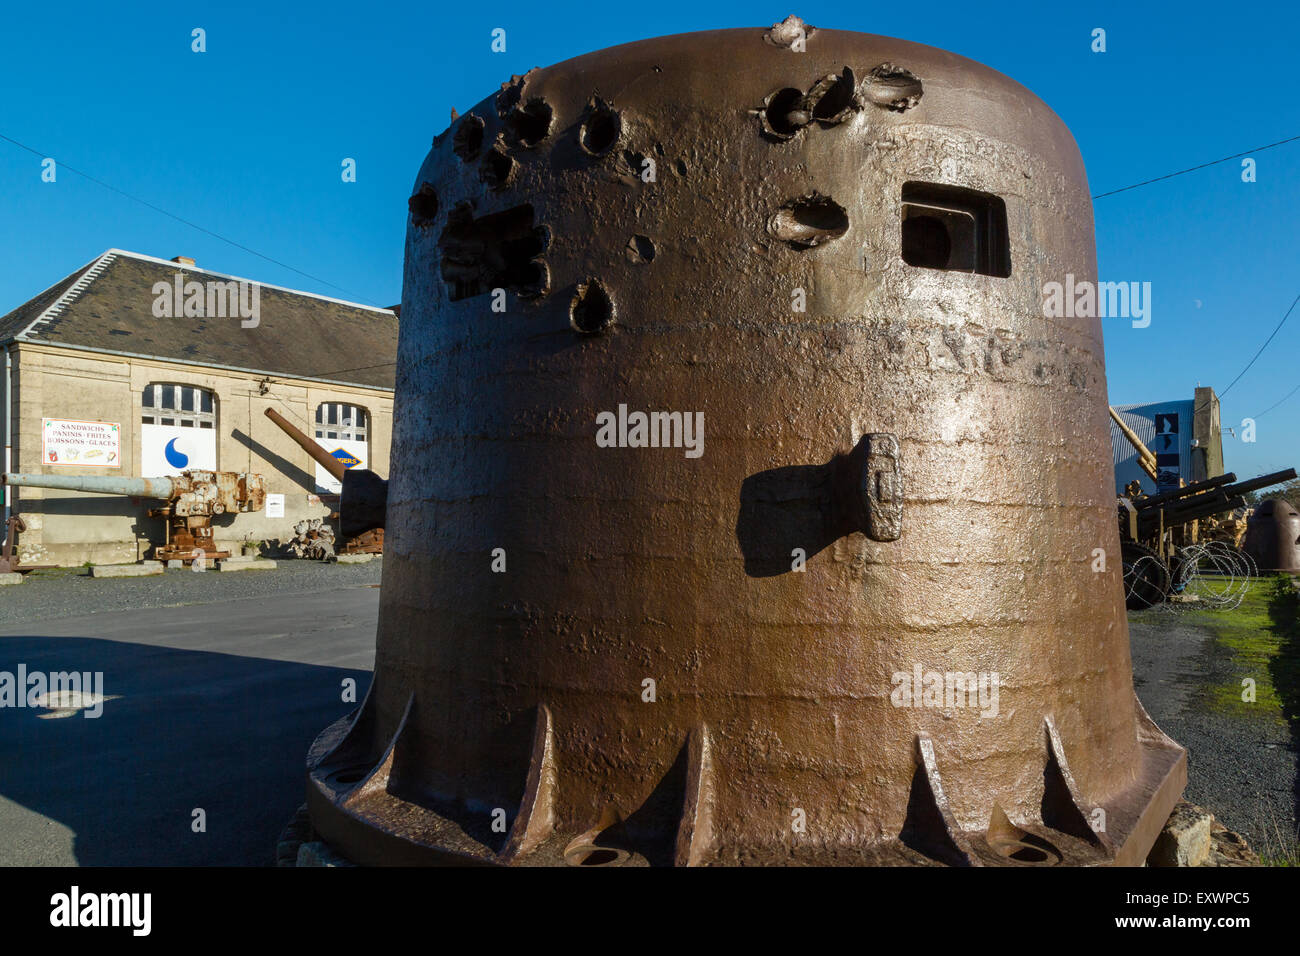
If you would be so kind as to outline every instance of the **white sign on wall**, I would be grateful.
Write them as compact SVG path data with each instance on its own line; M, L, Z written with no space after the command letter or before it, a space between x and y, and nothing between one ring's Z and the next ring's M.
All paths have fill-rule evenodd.
M285 495L281 493L270 493L265 496L265 516L268 518L283 518L285 511Z
M121 468L120 439L120 424L112 422L97 422L43 418L42 439L42 465L65 465Z
M141 428L141 477L174 476L191 469L216 470L216 430L191 427L143 424Z
M316 442L348 469L356 468L367 469L367 445L366 441L327 439L316 438ZM320 493L341 494L342 484L333 478L324 468L317 464L316 469L316 483Z

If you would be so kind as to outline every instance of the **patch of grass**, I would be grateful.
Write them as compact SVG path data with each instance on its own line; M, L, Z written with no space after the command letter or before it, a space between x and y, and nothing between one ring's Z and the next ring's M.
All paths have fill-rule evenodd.
M1285 834L1270 803L1269 808L1270 821L1260 828L1263 835L1262 843L1256 850L1263 866L1278 867L1300 867L1300 833Z
M1287 575L1277 575L1254 580L1239 607L1228 611L1194 611L1188 613L1188 621L1211 630L1220 649L1228 654L1237 683L1207 687L1204 702L1211 710L1245 719L1262 720L1284 727L1295 721L1300 710L1300 605L1295 587ZM1255 681L1253 702L1242 700L1245 689L1240 682L1247 678Z

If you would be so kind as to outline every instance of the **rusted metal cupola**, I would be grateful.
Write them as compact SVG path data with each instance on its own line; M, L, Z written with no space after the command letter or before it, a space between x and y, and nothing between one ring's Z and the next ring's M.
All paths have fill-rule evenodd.
M514 78L435 138L410 202L383 585L374 683L359 713L326 729L308 755L311 821L328 842L359 863L666 864L1140 864L1186 782L1186 754L1151 722L1134 695L1114 503L1101 322L1043 316L1045 284L1096 281L1092 211L1083 165L1069 130L1035 95L993 70L946 52L880 36L816 29L792 19L775 27L677 35L603 50Z
M1248 519L1243 549L1252 559L1260 570L1271 570L1300 572L1300 512L1286 499L1277 498L1264 501Z

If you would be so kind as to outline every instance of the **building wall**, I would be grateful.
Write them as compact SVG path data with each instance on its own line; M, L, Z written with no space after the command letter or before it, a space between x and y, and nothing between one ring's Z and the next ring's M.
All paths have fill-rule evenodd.
M1193 433L1196 444L1193 453L1195 480L1203 480L1224 474L1224 463L1219 400L1211 387L1196 387Z
M1194 479L1194 464L1192 450L1194 402L1188 400L1117 406L1116 410L1144 444L1157 455L1158 469L1165 477L1165 484L1159 488L1137 463L1137 452L1112 422L1111 429L1115 471L1116 492L1120 495L1131 480L1139 480L1144 491L1149 495L1178 485L1179 480L1190 482Z
M285 495L284 517L271 519L261 512L221 516L213 520L218 544L237 553L244 540L289 539L296 521L327 514L335 500L316 495L316 463L263 414L267 407L274 408L309 435L313 434L316 406L323 402L345 402L365 408L370 416L369 467L386 477L392 420L392 391L371 388L322 384L274 377L263 385L261 377L251 373L21 343L10 348L13 400L10 472L132 477L140 475L143 389L153 381L199 386L212 391L216 402L217 470L259 472L265 479L268 493ZM65 565L130 562L151 556L152 545L165 541L164 519L147 517L147 510L162 503L154 500L36 488L9 488L7 504L24 518L28 530L19 537L19 554L24 563ZM117 422L121 427L121 468L42 465L42 421L46 418Z

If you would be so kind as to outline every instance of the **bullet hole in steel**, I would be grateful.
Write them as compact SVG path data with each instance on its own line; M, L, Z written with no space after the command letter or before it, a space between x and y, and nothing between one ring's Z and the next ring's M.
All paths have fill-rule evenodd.
M576 330L585 334L593 334L603 331L613 322L615 310L612 300L599 280L593 278L579 284L570 306L571 325Z
M408 208L412 217L413 224L419 227L426 227L432 224L438 213L439 205L437 196L432 185L426 182L422 184L418 191L408 199Z
M923 95L923 86L921 80L909 71L889 63L883 63L870 71L864 84L865 98L874 105L894 111L901 112L916 106Z
M852 70L846 66L840 74L830 74L814 85L807 98L811 106L812 118L825 125L833 125L844 120L855 106L855 79Z
M807 249L829 242L845 234L850 224L845 209L828 197L815 194L785 203L769 223L769 232L795 249Z
M519 298L530 299L541 297L549 291L550 283L549 267L543 259L534 259L518 269L517 284L514 289Z
M495 101L496 108L499 116L505 117L518 105L521 99L525 80L525 75L511 75L510 80L502 83Z
M647 236L638 234L631 237L626 248L626 253L629 260L636 263L647 263L653 261L656 251L653 241Z
M485 123L481 118L473 114L469 114L461 120L453 138L453 151L463 162L471 162L478 156L483 144Z
M513 139L525 148L533 148L546 138L550 131L553 115L553 109L541 98L533 98L521 106L517 106L506 116L506 125Z
M773 137L784 140L793 137L795 133L809 122L810 118L806 106L804 93L800 89L784 88L770 95L762 112L764 132Z
M622 130L621 118L618 113L606 104L597 100L591 106L588 114L581 127L579 136L580 144L587 153L594 156L604 155L614 148L618 141Z
M549 289L549 271L541 257L549 246L550 232L546 226L534 226L532 206L527 204L475 219L469 203L460 203L449 213L447 225L440 235L438 244L441 261L441 276L447 285L450 301L456 301L487 293L496 288L506 288L525 298L543 295Z
M656 142L654 146L656 153L660 156L665 156L665 149L661 143Z
M480 180L492 190L499 190L505 188L513 178L517 165L514 159L507 155L499 143L487 152L480 169Z
M683 177L687 176L687 165L685 161L679 158L676 162L676 170L679 175Z
M756 111L760 118L761 132L766 138L781 141L790 139L814 120L824 127L832 126L844 121L857 106L855 77L851 69L846 67L839 73L828 74L815 83L807 94L796 88L786 87L769 94L761 108Z

